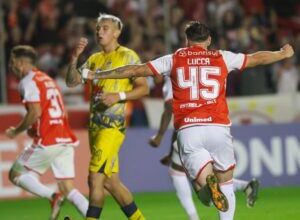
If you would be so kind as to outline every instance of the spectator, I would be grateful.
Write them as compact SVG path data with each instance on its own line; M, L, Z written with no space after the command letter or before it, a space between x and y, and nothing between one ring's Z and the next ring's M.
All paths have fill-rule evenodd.
M181 0L174 0L168 1L170 12L170 30L166 28L163 1L159 0L152 1L140 0L88 0L84 1L76 0L41 0L37 1L19 0L3 0L0 5L3 16L3 26L1 26L0 39L5 45L6 58L11 48L15 45L24 43L34 45L43 56L39 58L43 68L50 71L52 76L56 76L59 67L66 63L79 36L86 36L90 43L80 58L79 63L87 59L88 54L95 52L98 48L95 41L94 31L95 23L94 17L100 12L113 13L122 17L126 17L124 31L120 38L122 44L136 50L142 60L150 60L166 51L164 34L167 30L170 34L171 48L182 47L181 42L184 42L183 28L187 20L194 19L208 22L209 26L213 27L212 33L216 41L214 46L239 51L248 52L252 50L272 50L285 43L280 40L288 36L288 42L294 42L298 64L300 59L300 38L298 21L300 4L293 0L287 0L289 4L276 0L256 0L252 1L240 0L204 0L200 1L194 0L187 1ZM266 82L261 85L255 83L251 84L251 92L237 89L243 81L243 76L237 76L228 86L229 95L241 95L270 93L275 91L274 81L270 80L269 68L261 70ZM157 96L161 97L161 93L151 93ZM45 66L50 59L51 65ZM57 53L51 48L57 48Z
M283 61L275 68L275 76L277 93L281 94L286 93L296 93L298 88L299 82L299 71L295 65L293 60L292 59L288 59Z

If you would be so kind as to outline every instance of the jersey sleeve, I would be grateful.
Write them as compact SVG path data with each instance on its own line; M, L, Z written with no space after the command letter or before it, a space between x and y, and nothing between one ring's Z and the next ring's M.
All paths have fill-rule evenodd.
M151 61L147 63L147 65L152 71L154 75L170 75L170 74L172 67L173 63L173 59L172 54L168 54L170 55L166 55Z
M172 83L170 77L166 76L164 78L164 82L162 90L163 94L163 98L165 102L172 100L173 98Z
M21 85L20 86L20 91L23 98L23 103L34 102L40 102L40 91L35 82L33 81L23 81Z
M125 60L124 64L126 65L130 65L141 64L141 61L139 57L136 53L136 52L132 50L128 50L124 53L123 57L124 55L124 62ZM136 80L138 78L136 77L131 77L130 80L132 82Z
M247 57L245 54L241 53L235 53L228 51L220 50L220 52L222 55L225 63L228 70L228 72L238 69L239 70L243 70L245 67Z

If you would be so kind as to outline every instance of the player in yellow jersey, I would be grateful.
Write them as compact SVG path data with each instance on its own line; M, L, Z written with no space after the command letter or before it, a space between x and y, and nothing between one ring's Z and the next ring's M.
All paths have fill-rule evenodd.
M125 137L125 108L126 100L132 100L137 99L150 93L145 78L132 78L117 80L113 79L99 80L95 80L91 82L91 93L89 135L91 154L89 169L89 207L86 216L87 220L99 219L104 202L104 189L108 190L118 203L126 216L131 220L145 220L144 216L137 207L129 190L123 184L120 180L119 175L118 153ZM72 57L67 73L66 82L69 87L76 86L82 82L87 69L98 70L104 70L122 66L129 64L136 64L140 63L138 55L133 51L118 44L118 40L123 26L121 20L117 17L107 14L100 14L97 20L96 31L96 37L102 51L93 54L88 59L78 70L77 63L78 58L88 43L86 38L80 38L77 46L74 51Z

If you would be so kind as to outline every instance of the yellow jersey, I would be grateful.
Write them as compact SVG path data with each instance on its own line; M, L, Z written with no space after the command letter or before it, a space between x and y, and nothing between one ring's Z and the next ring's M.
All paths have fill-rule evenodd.
M103 104L99 98L99 97L103 92L107 93L112 92L110 93L124 92L132 90L133 86L133 79L98 79L91 82L90 120L89 127L90 131L93 131L104 128L115 128L121 131L125 131L125 102L121 101L109 107ZM122 46L119 46L113 51L109 53L105 53L102 51L94 54L90 56L86 62L79 69L87 68L93 71L100 70L106 70L115 68L130 64L139 64L140 60L137 54L132 50Z

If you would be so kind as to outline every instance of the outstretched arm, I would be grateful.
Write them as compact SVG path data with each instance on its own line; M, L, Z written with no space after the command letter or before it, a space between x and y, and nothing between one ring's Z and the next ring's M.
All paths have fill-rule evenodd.
M80 74L77 69L77 63L79 56L84 50L88 43L88 42L86 38L80 38L80 39L72 55L71 60L68 66L66 77L66 85L69 87L74 87L82 82L82 79Z
M254 67L260 65L264 65L273 63L284 59L289 58L294 55L294 51L291 45L287 44L286 44L278 51L260 51L252 54L248 54L247 57L246 68L249 67Z
M123 78L140 77L152 76L153 74L150 68L145 64L138 64L134 65L128 65L110 70L102 71L91 71L87 69L83 69L83 75L81 75L85 78L91 79L119 79Z

